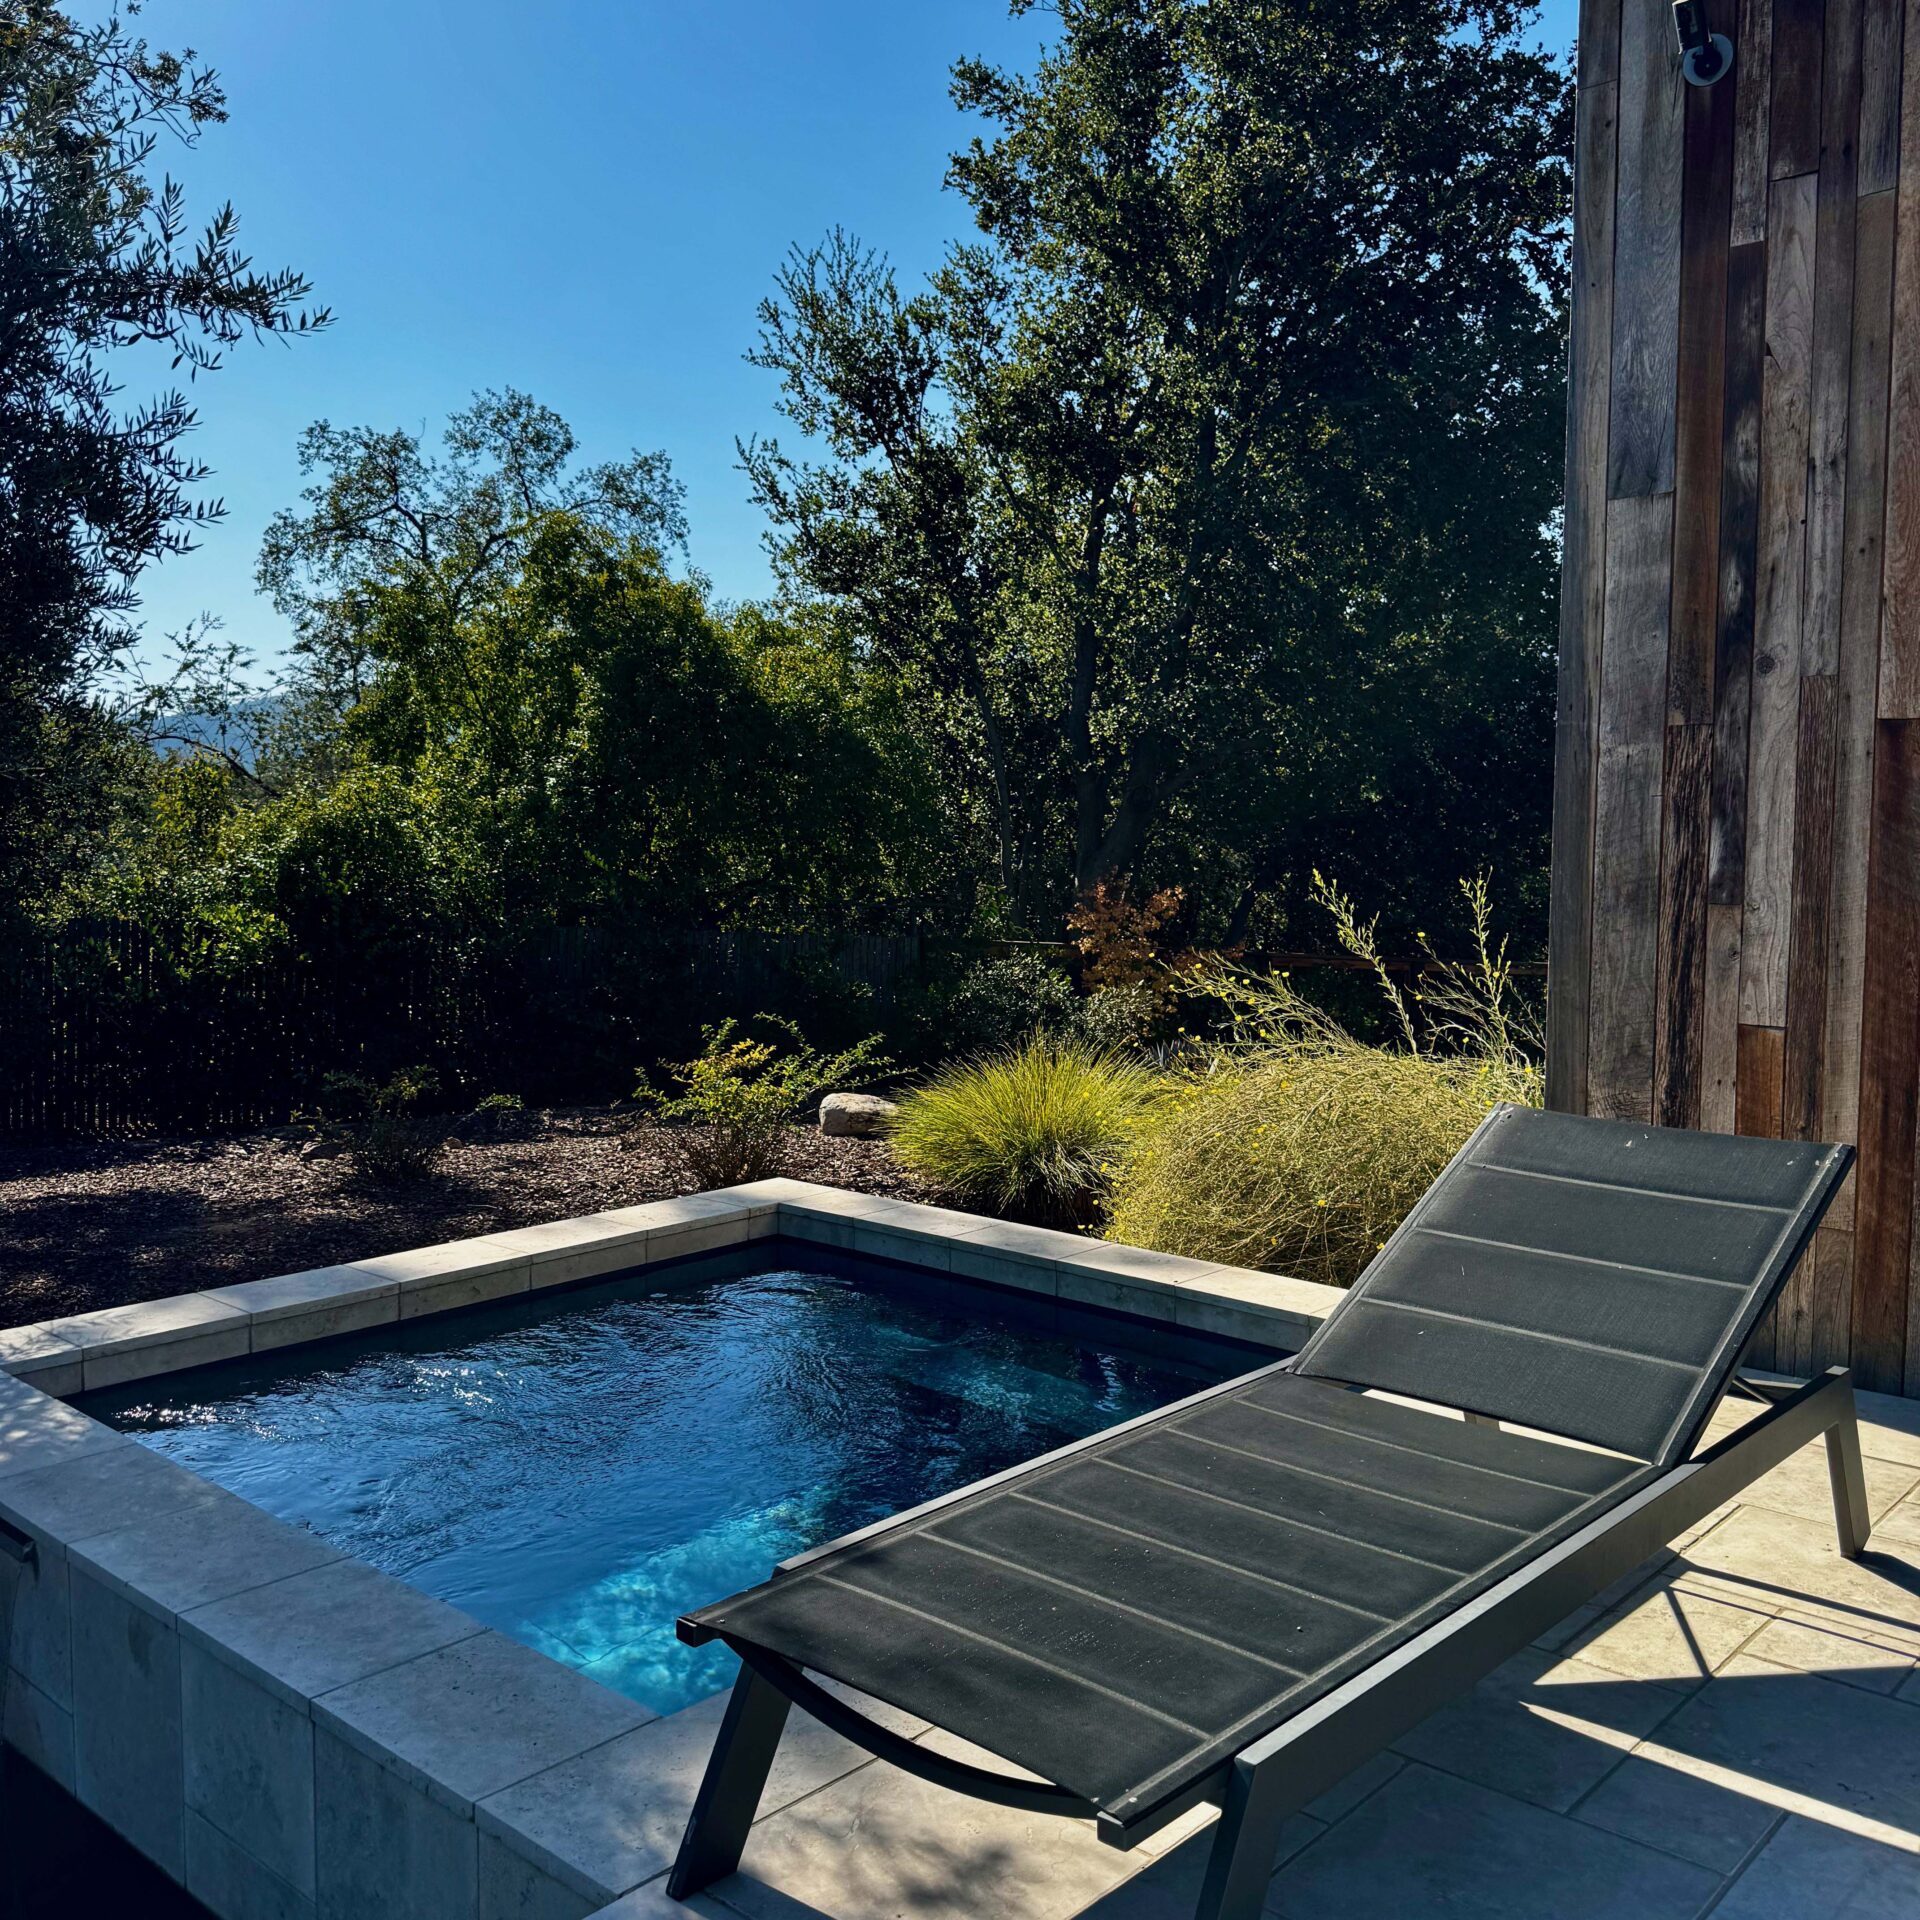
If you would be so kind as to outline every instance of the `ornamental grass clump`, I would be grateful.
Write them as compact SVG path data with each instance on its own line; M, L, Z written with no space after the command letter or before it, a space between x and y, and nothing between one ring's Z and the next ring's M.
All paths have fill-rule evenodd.
M903 1096L887 1132L896 1154L915 1174L964 1204L1050 1225L1082 1225L1095 1218L1115 1161L1163 1088L1162 1077L1135 1061L1042 1035L1021 1046L948 1066Z
M1226 1034L1139 1132L1114 1187L1107 1234L1113 1239L1211 1261L1277 1271L1341 1286L1352 1282L1494 1103L1540 1104L1541 1084L1533 1025L1515 992L1504 946L1491 940L1484 882L1465 886L1475 925L1475 958L1465 965L1435 962L1418 987L1403 992L1379 958L1372 924L1356 923L1349 902L1316 877L1317 896L1332 914L1342 945L1373 968L1393 1014L1399 1045L1361 1043L1296 992L1287 978L1211 968L1197 984L1226 1007Z

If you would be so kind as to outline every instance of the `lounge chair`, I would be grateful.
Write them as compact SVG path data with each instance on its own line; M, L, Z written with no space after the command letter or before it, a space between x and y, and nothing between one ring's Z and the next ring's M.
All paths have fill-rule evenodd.
M1201 1920L1248 1920L1261 1909L1282 1823L1290 1814L1818 1434L1825 1433L1842 1554L1862 1552L1869 1529L1850 1375L1838 1367L1803 1385L1751 1387L1769 1408L1697 1458L1691 1456L1750 1335L1802 1254L1854 1156L1848 1147L1714 1136L1501 1107L1482 1125L1299 1354L797 1557L767 1582L679 1621L683 1641L724 1640L743 1661L668 1889L681 1898L737 1867L790 1702L900 1768L990 1802L1095 1819L1102 1839L1127 1849L1203 1801L1221 1806L1198 1909ZM812 1677L816 1673L919 1716L1041 1777L1037 1781L961 1763L880 1726Z

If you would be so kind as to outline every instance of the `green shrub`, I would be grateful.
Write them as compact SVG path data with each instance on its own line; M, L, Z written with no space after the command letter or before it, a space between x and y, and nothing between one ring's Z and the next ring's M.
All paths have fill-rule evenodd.
M1040 1033L1067 1034L1073 1030L1079 1005L1073 982L1061 967L1034 951L985 959L968 970L954 989L943 1011L942 1051L949 1055L966 1057L1017 1049Z
M830 1056L812 1048L794 1023L762 1014L754 1022L768 1037L750 1039L734 1019L702 1030L706 1046L696 1059L667 1067L680 1091L663 1094L642 1077L636 1097L665 1121L687 1128L680 1148L690 1177L702 1188L730 1186L777 1173L784 1154L787 1126L823 1093L867 1083L888 1071L874 1035Z
M1048 1224L1082 1224L1094 1217L1112 1165L1160 1091L1161 1081L1150 1069L1124 1058L1094 1053L1077 1043L1038 1036L1019 1048L951 1065L904 1096L888 1130L894 1150L913 1172L965 1203Z
M437 1169L445 1149L448 1129L444 1119L419 1110L439 1094L439 1076L429 1067L402 1068L382 1083L354 1073L327 1073L321 1083L319 1110L323 1130L343 1146L357 1175L372 1186L395 1186L424 1180Z
M1296 993L1285 975L1263 977L1215 967L1197 983L1226 1007L1227 1042L1200 1056L1186 1083L1142 1128L1113 1187L1109 1237L1205 1260L1278 1271L1337 1285L1350 1284L1495 1102L1538 1105L1542 1092L1528 1015L1514 995L1511 968L1488 932L1484 884L1466 887L1474 915L1476 958L1466 966L1438 964L1411 993L1396 985L1381 962L1370 925L1358 924L1347 901L1315 877L1342 944L1374 969L1401 1035L1399 1047L1364 1045Z

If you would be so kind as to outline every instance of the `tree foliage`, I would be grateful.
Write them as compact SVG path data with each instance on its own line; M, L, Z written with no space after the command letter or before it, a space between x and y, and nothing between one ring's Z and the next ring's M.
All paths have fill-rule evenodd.
M842 233L789 259L764 307L756 361L780 376L780 408L810 444L803 455L766 440L742 449L789 581L838 605L917 694L960 805L1018 918L1045 927L1097 883L1205 876L1194 902L1233 938L1265 891L1299 894L1315 854L1418 897L1422 875L1476 863L1498 839L1505 870L1527 866L1544 833L1569 134L1567 77L1524 39L1527 10L1491 0L1059 0L1059 33L1031 75L960 63L955 100L987 123L949 173L979 227L919 292L904 293L883 258Z
M127 407L116 375L130 352L155 350L191 380L216 370L226 349L250 337L303 335L327 323L326 311L304 309L308 283L293 270L257 271L239 245L237 215L224 204L195 236L179 185L153 171L162 141L192 143L226 112L216 75L187 55L154 52L116 16L85 26L48 0L6 0L0 7L0 457L0 900L17 901L44 891L72 859L74 844L101 829L128 774L125 740L96 696L99 675L132 640L137 578L155 558L185 550L223 508L201 491L208 470L182 447L196 411L179 388Z

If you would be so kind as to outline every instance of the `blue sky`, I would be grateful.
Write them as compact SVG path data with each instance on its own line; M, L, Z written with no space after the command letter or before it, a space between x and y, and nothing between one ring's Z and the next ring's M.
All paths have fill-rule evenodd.
M272 512L298 497L295 438L312 419L428 431L479 387L517 385L560 410L593 458L664 447L688 489L692 558L726 597L753 597L771 584L758 518L735 466L734 437L774 427L772 378L744 364L758 302L785 250L840 223L889 253L908 280L933 265L964 213L941 185L946 155L966 134L947 94L947 66L963 53L1023 65L1042 41L1050 15L1011 20L995 0L548 0L538 7L495 0L150 0L138 24L154 44L193 48L222 72L232 116L192 153L167 156L199 216L231 196L258 264L299 266L337 316L331 332L305 344L243 348L199 388L198 446L230 511L197 552L148 571L142 615L151 639L206 611L269 661L285 633L251 581L261 531ZM1574 0L1549 0L1538 36L1555 49L1571 44ZM165 380L164 367L129 372L129 398Z

